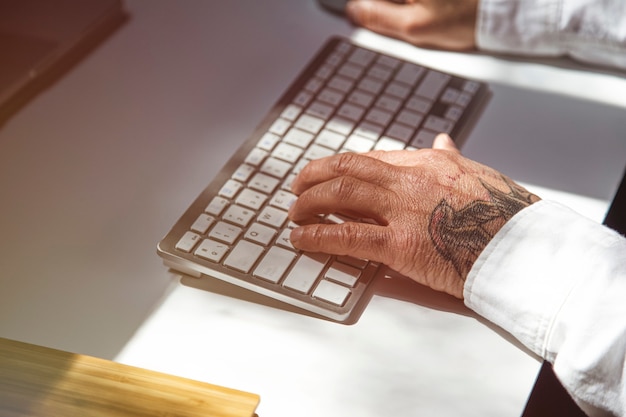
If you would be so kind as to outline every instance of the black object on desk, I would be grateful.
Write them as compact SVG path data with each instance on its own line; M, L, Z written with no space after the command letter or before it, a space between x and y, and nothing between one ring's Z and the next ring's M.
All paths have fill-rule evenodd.
M544 361L524 411L522 417L537 417L552 416L575 417L586 417L586 415L573 400L558 380L553 371L551 364ZM624 172L621 182L610 206L603 223L607 226L626 236L626 172Z
M37 94L54 82L96 46L124 21L126 17L121 0L0 0L0 56L2 60L0 67L0 125Z

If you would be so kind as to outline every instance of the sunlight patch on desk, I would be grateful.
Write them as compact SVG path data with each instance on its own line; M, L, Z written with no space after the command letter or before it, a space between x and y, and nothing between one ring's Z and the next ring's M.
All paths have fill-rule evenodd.
M383 51L417 63L423 63L433 68L488 82L494 82L516 87L558 94L626 108L626 77L615 71L590 67L565 58L551 58L513 57L477 52L454 52L414 47L407 43L379 35L364 29L356 29L351 38L354 42L373 49ZM581 87L573 90L571 85L577 85Z

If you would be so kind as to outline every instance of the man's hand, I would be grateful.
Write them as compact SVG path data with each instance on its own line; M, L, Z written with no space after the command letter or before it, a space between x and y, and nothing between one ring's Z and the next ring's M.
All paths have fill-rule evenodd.
M462 298L464 281L477 257L504 223L516 212L539 199L496 171L463 157L447 135L438 135L432 149L387 152L376 151L365 154L341 154L310 162L293 181L292 189L299 197L289 211L290 219L301 225L291 232L291 241L293 245L303 250L358 257L380 262L420 283ZM340 214L367 221L351 221L339 224L322 224L317 221L320 214Z
M398 4L383 0L351 0L346 7L346 12L349 18L356 24L381 34L403 40L418 46L431 47L454 50L465 50L474 49L476 45L475 33L478 5L478 0L407 0L405 4Z

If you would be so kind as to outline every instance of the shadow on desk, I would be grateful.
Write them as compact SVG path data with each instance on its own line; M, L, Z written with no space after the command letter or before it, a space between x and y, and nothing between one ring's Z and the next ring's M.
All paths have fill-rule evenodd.
M469 316L474 315L461 301L450 295L433 290L410 279L388 270L381 270L365 295L366 302L360 303L361 307L355 309L349 318L340 324L349 325L356 324L373 296L378 296L395 299L438 310ZM326 318L283 302L220 280L207 277L195 278L177 273L181 283L186 286L277 309L318 319L330 321Z

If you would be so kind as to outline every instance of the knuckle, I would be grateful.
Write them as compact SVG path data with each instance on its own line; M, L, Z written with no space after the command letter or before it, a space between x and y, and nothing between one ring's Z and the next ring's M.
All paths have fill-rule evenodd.
M342 176L333 181L331 190L332 194L336 196L340 201L350 201L353 197L357 191L358 186L355 180L351 177Z
M359 165L360 156L354 153L346 152L338 155L333 161L331 168L339 175L345 175L352 171L355 167Z
M349 222L341 225L341 229L338 235L338 243L345 255L346 254L353 253L362 249L366 246L366 240L361 229L358 224Z

